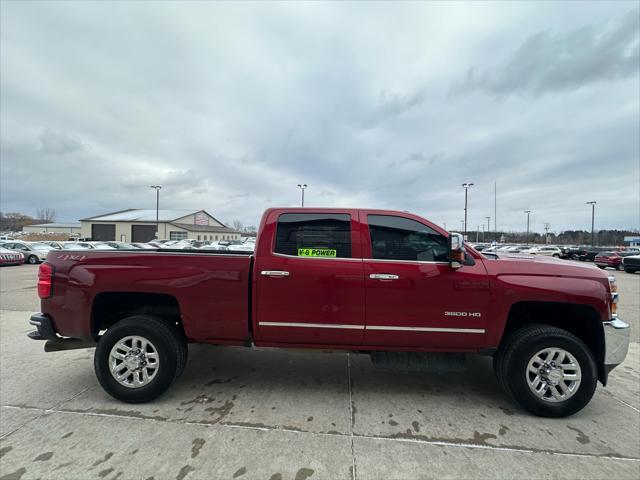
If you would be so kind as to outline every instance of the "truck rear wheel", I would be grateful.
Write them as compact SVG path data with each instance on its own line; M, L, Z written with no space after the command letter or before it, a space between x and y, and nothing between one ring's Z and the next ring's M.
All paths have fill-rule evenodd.
M99 341L94 355L94 369L99 382L105 391L118 400L130 403L141 403L153 400L166 391L173 381L179 377L184 368L187 356L186 342L180 331L166 322L153 316L135 315L124 319L109 328Z
M588 404L594 394L597 382L597 368L594 357L586 345L578 338L569 332L558 328L546 325L531 325L516 331L508 337L496 356L494 366L500 384L514 399L522 407L535 415L547 417L566 417L579 411Z

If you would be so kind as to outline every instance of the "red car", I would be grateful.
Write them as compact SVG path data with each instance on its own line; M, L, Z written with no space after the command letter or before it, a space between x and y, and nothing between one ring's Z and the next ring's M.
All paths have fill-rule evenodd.
M188 354L188 343L284 348L353 351L369 355L375 366L402 371L456 371L464 364L466 352L494 356L495 375L508 394L527 410L540 416L561 417L576 413L592 399L598 380L605 386L610 371L625 359L629 342L629 326L617 317L618 294L615 278L589 265L546 257L486 257L463 242L462 234L449 232L427 220L407 212L329 208L275 208L264 212L254 252L199 250L106 250L52 251L39 269L38 288L42 311L29 320L38 329L28 334L33 340L46 340L45 351L96 346L94 368L101 386L120 401L135 403L150 401L162 394L183 372ZM46 362L38 368L52 368ZM211 368L192 364L191 368Z
M625 256L631 255L631 253L608 251L597 253L594 259L594 262L599 268L604 269L608 267L613 268L619 271L623 271L624 267L622 261Z
M0 247L0 265L19 265L24 263L24 257L22 253Z

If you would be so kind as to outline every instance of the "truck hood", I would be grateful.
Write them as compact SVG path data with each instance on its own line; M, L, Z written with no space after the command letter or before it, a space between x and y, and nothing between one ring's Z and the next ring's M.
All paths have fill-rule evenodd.
M587 278L600 279L606 282L609 274L598 268L592 263L569 261L547 256L540 256L525 254L513 254L497 253L497 259L488 259L484 260L485 264L491 270L498 274L541 275L560 277Z

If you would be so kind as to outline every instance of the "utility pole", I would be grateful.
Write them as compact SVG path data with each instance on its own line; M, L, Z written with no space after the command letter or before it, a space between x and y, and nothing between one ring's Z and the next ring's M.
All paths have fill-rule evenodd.
M467 229L468 207L468 189L475 184L471 183L463 183L462 186L465 190L465 194L464 215L464 234L466 240L467 233Z
M298 184L298 186L301 190L301 206L304 207L304 193L305 189L309 186L306 184Z
M527 223L526 240L526 244L528 247L529 243L529 231L530 221L529 223L530 218L530 214L532 211L530 210L528 210L523 212L527 214Z
M152 188L156 190L156 240L159 240L159 193L162 186L158 185L153 185L149 187Z
M498 243L498 239L497 218L497 182L494 182L494 221L495 239L496 243Z
M461 228L464 232L464 230L465 221L464 220L460 220L461 224Z
M590 204L592 207L592 213L591 232L591 247L595 246L594 241L594 227L595 209L596 201L588 201L590 202L586 202L586 204Z
M487 219L487 234L489 234L490 230L490 221L491 217L489 216L484 217ZM483 237L483 242L484 240L484 235ZM484 227L483 228L484 230Z
M546 244L549 244L549 236L550 225L551 227L550 223L545 223L544 225L544 229L546 234L545 236L545 240Z
M485 240L485 227L483 223L482 228L482 241L484 244Z

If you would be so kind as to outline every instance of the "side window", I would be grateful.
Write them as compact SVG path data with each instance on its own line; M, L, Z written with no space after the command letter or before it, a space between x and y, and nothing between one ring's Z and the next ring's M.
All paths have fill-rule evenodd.
M448 245L445 237L429 227L419 222L402 217L383 215L368 215L369 228L372 247L372 258L379 259L448 262Z
M291 213L279 215L276 234L275 252L288 255L308 257L351 258L351 223L349 214L335 214Z

